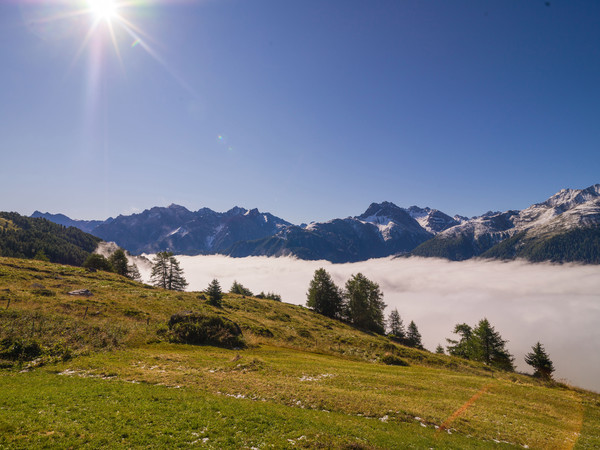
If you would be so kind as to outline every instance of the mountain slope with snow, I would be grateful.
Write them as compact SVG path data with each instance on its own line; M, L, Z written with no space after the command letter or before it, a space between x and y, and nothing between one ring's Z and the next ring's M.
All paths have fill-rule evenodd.
M155 207L137 214L100 221L82 221L72 220L62 214L34 213L37 217L44 217L61 224L89 230L93 234L107 241L112 241L133 253L152 253L164 250L185 254L224 254L236 257L259 255L270 256L294 256L301 259L315 260L322 259L334 262L351 262L386 256L411 254L417 256L463 260L478 256L498 258L524 258L536 260L595 262L600 250L595 234L600 226L600 183L584 189L564 189L544 201L520 211L489 212L477 217L450 216L436 209L416 207L402 208L390 202L372 203L362 215L297 226L270 214L238 207L219 213L206 208L193 212L181 206Z
M600 226L600 183L581 190L564 189L543 202L535 204L521 211L508 211L500 213L490 213L467 220L438 234L431 240L417 247L411 254L418 256L427 256L442 257L454 260L461 260L481 255L491 257L528 257L532 252L524 249L541 244L546 240L551 239L557 240L557 235L568 233L574 230L594 229ZM557 254L548 259L558 261L563 260L557 248ZM571 237L560 240L574 245L578 245Z
M284 228L274 236L253 242L239 242L226 253L232 256L277 256L292 255L302 259L316 260L323 259L338 263L358 261L409 252L421 243L431 238L433 234L424 229L406 210L387 201L380 204L374 203L360 216L334 220L320 223L312 223L303 228L294 226Z
M206 208L193 212L179 205L170 205L168 208L156 207L138 214L118 217L108 224L103 224L94 229L92 233L105 240L114 242L133 253L153 253L158 251L169 250L175 253L196 254L218 253L224 251L238 241L259 239L275 234L278 230L292 224L268 213L261 213L257 209L247 210L237 206L224 213L219 213Z

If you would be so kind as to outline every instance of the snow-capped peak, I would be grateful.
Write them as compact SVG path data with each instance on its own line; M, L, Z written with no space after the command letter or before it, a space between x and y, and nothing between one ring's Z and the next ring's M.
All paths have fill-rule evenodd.
M579 190L571 189L563 189L539 205L544 205L549 207L560 208L563 212L575 206L586 202L600 196L600 184L596 184L584 189Z

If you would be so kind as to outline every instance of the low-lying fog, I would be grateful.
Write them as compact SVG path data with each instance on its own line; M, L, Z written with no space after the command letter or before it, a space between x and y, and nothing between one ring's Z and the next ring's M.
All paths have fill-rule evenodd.
M232 258L217 256L177 256L189 284L188 290L204 290L213 278L218 279L226 292L235 279L255 293L271 291L280 294L285 302L304 305L310 280L317 268L324 267L341 287L351 275L360 272L380 285L386 305L386 318L392 308L397 308L406 326L413 319L418 326L425 347L433 352L439 342L445 346L447 337L455 337L452 333L455 324L465 322L472 326L485 316L508 343L507 347L514 356L518 371L533 372L524 362L523 357L538 340L544 345L556 367L555 378L600 392L600 266L533 264L522 262L471 261L461 262L418 258L398 259L384 258L349 264L334 264L324 261L305 261L288 258L274 258L260 257ZM146 281L149 274L148 268L140 268Z

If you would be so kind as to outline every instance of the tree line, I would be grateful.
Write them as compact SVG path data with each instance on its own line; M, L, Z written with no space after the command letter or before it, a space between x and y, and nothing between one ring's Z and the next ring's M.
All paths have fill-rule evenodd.
M0 212L0 256L29 259L35 259L76 266L81 266L89 255L94 251L101 239L86 233L76 228L59 225L42 218L29 218L16 213Z
M139 270L135 264L129 264L125 251L119 248L115 251L107 258L102 255L95 253L90 254L83 264L83 267L93 270L101 270L116 273L136 281L142 281Z
M382 334L386 333L386 322L384 316L384 310L386 305L383 301L383 294L378 284L370 280L361 273L352 276L347 281L343 289L339 288L325 269L321 268L315 271L313 278L310 282L307 294L307 306L318 313L331 318L345 321L363 330ZM411 321L407 331L396 309L391 313L388 323L389 337L405 345L422 349L421 336L415 323Z
M378 284L370 280L360 273L351 276L343 290L337 286L325 269L321 268L315 271L313 278L310 282L307 294L307 306L318 313L331 318L345 321L363 330L384 334L387 324L387 337L404 345L424 350L418 328L412 320L406 329L397 308L391 311L386 324L383 312L386 306L383 300L383 294ZM449 355L480 362L497 369L514 372L514 358L506 348L507 341L503 339L486 318L473 327L463 323L455 325L454 332L460 339L447 339L448 345L446 349ZM525 362L534 368L534 376L547 380L551 379L554 368L553 364L541 343L537 342L525 357ZM435 353L446 354L444 348L439 344Z

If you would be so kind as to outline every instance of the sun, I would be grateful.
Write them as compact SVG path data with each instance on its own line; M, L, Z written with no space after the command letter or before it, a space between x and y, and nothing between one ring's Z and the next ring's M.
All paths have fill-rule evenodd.
M99 20L104 20L109 21L117 16L117 9L118 9L116 0L88 0L89 8L90 12Z

